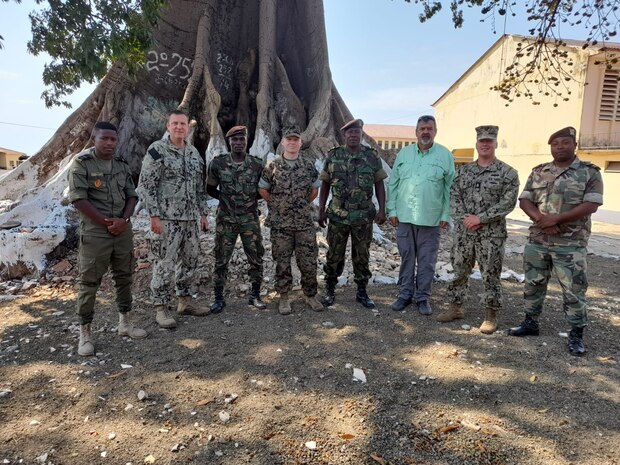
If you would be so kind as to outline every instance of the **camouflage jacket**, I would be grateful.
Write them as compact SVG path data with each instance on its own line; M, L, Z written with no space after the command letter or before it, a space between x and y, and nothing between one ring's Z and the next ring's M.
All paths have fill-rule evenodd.
M224 221L232 223L243 223L249 221L255 221L258 217L258 185L263 168L263 163L260 158L247 154L243 163L236 163L232 160L231 153L217 155L209 164L207 184L218 187L220 192L219 203L217 214L217 221Z
M196 148L186 143L185 149L179 149L170 142L169 137L165 137L151 144L143 160L142 168L138 186L138 194L144 202L150 217L159 217L163 220L184 221L196 220L202 215L207 215L207 196L204 184L204 163Z
M94 148L90 148L77 155L72 162L68 172L69 190L69 201L87 200L100 212L105 216L111 218L121 218L128 198L137 196L129 168L124 159L120 157L114 157L111 161L111 171L108 173L103 161L98 159L94 154ZM107 227L95 223L85 215L80 212L80 228L81 234L103 237L109 237Z
M375 216L376 212L373 202L374 184L386 178L387 174L382 167L382 163L375 150L369 147L363 146L361 151L357 153L351 153L341 146L330 150L326 159L319 178L331 184L331 191L332 197L326 212L329 220L346 224L361 224L372 222Z
M312 205L309 200L312 189L316 187L316 182L319 174L312 161L305 159L301 153L299 157L293 164L279 156L267 164L263 171L261 182L269 185L268 191L271 195L271 199L268 203L269 212L266 224L272 228L298 231L313 228Z
M507 237L505 217L515 208L518 194L519 182L517 171L507 164L497 159L490 165L482 169L476 162L470 163L460 167L457 171L451 187L451 215L453 220L456 234L476 235L480 237ZM463 220L466 215L474 215L480 217L481 227L475 231L469 231L463 225Z
M576 157L569 167L559 168L552 162L539 165L534 168L528 179L519 199L526 199L534 203L542 213L551 214L558 214L566 212L585 202L591 202L599 205L603 205L603 182L599 167L591 163L582 161ZM555 246L573 246L586 247L591 231L591 223L590 214L574 221L560 224L560 235L548 235L534 224L530 228L530 241L544 245Z

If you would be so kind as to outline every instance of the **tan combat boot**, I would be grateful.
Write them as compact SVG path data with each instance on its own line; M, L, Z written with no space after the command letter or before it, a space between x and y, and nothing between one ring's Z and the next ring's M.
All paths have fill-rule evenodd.
M484 334L493 334L497 329L497 324L496 320L497 314L497 308L486 308L486 314L485 318L480 328L480 332Z
M287 315L292 313L292 311L289 300L288 293L280 293L280 296L278 306L279 313L282 315Z
M324 310L325 308L318 298L318 295L316 295L311 297L306 295L305 300L308 306L310 306L312 310L316 312L320 312Z
M134 327L127 313L119 313L119 317L118 334L121 336L127 336L133 339L141 339L147 337L147 332L140 328Z
M156 311L156 321L160 328L167 329L171 329L176 328L177 324L175 319L170 315L167 305L155 305Z
M211 314L211 309L207 308L196 306L194 301L191 296L181 296L178 300L177 312L179 315L200 316L205 316Z
M90 356L94 355L95 351L94 344L92 338L91 328L91 324L85 324L80 326L80 334L78 346L78 354L81 356Z
M449 309L444 310L436 316L436 321L444 323L452 321L456 319L460 319L464 318L464 309L462 304L456 303L451 303L448 308Z

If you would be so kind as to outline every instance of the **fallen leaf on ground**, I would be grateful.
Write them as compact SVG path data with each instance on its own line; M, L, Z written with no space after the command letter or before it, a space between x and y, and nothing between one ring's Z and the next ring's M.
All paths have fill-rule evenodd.
M457 424L451 424L444 427L439 430L440 433L446 433L454 430L459 428L459 425Z
M387 465L387 461L381 457L375 454L370 454L370 457L378 463L382 465Z
M356 437L355 436L355 435L347 433L340 433L339 436L341 439L346 440L351 440Z
M118 372L110 374L108 377L108 379L113 379L124 375L127 374L127 371L123 370Z
M197 402L196 406L202 406L210 404L212 401L213 403L213 399L204 399L198 402Z

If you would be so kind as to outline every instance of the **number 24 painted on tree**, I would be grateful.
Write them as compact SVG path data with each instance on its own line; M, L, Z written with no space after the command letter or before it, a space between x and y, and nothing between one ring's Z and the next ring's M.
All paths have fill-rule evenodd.
M159 68L169 68L166 73L170 76L177 76L181 79L188 79L191 73L191 68L193 65L193 60L190 58L185 58L176 53L172 53L170 59L172 62L172 67L168 60L169 58L166 52L157 53L156 51L152 50L147 53L149 59L146 64L146 68L148 72L157 71L163 71Z

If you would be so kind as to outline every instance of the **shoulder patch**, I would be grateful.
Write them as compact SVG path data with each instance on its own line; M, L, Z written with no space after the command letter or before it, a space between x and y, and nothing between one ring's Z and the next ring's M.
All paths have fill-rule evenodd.
M147 153L155 160L157 160L161 158L161 154L153 147L149 149Z
M596 170L599 171L601 170L600 166L588 161L582 161L580 160L582 164L588 167Z

